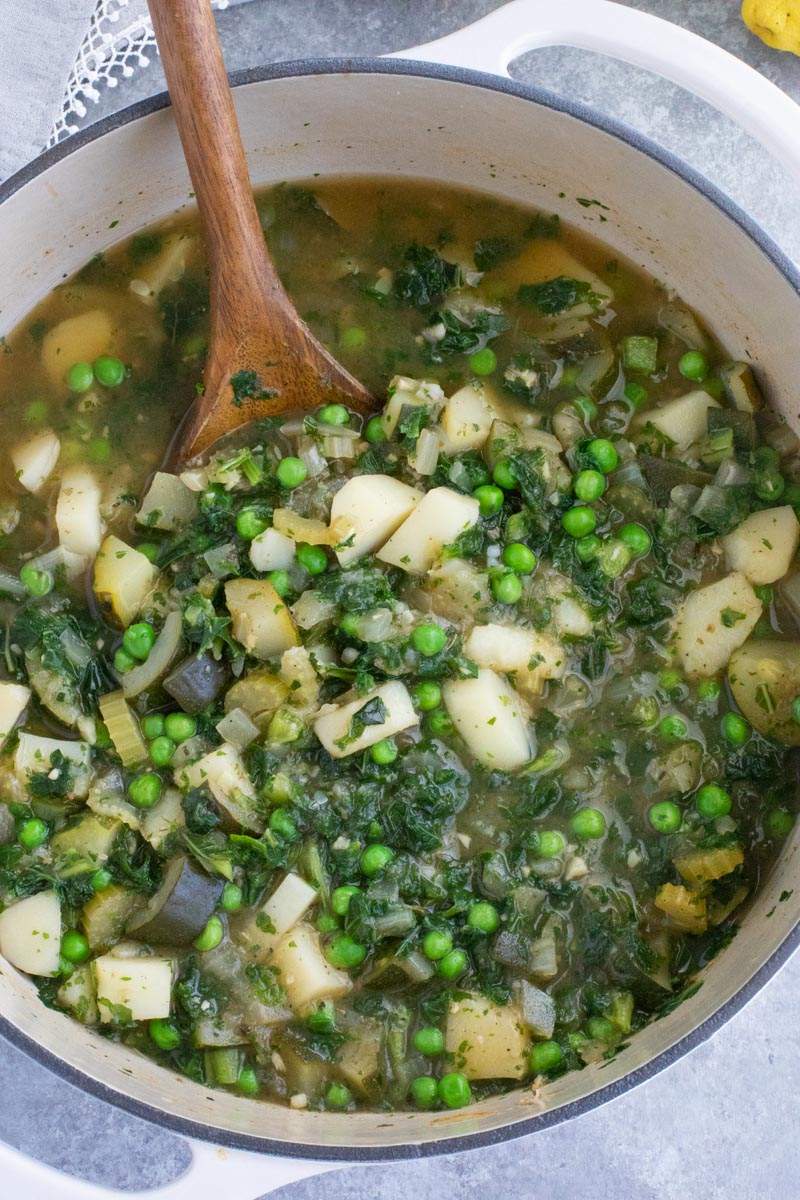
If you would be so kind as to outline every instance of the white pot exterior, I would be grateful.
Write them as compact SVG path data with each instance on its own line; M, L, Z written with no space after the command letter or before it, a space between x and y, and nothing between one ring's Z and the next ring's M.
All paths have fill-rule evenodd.
M254 184L348 175L406 176L472 187L503 198L558 213L667 282L703 315L734 356L754 362L772 400L796 427L800 427L797 351L800 296L787 264L716 201L643 146L512 84L441 70L437 77L406 63L372 63L343 70L328 65L249 82L236 89L237 108ZM798 834L765 884L734 942L712 966L699 993L640 1034L612 1062L595 1064L549 1084L538 1098L525 1089L450 1113L317 1114L254 1103L191 1082L99 1037L39 1003L32 983L4 964L0 970L0 1029L28 1049L33 1041L46 1061L65 1063L69 1077L166 1124L232 1144L324 1159L384 1157L458 1148L453 1139L491 1139L561 1119L647 1076L659 1056L662 1064L709 1034L725 1019L720 1010L738 993L751 994L787 953L800 898ZM47 292L98 252L190 203L190 187L171 113L164 108L89 138L28 177L0 206L0 334L8 332ZM595 198L608 207L581 207L575 197Z

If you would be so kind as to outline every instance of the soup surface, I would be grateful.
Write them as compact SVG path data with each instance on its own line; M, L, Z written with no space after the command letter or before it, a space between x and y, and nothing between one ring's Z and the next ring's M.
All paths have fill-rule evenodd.
M160 471L170 437L201 383L208 328L208 280L196 222L182 216L99 257L47 299L3 344L0 389L6 414L0 487L0 596L4 629L0 713L0 953L36 978L42 1001L204 1083L305 1108L459 1107L497 1090L541 1081L618 1051L634 1031L685 996L697 971L725 944L795 819L792 747L800 743L800 581L795 573L800 485L797 440L766 407L748 365L733 362L669 289L546 214L403 181L276 187L258 201L271 249L299 310L338 357L386 403L367 423L332 404L308 418L262 420L180 476ZM270 386L268 363L261 378L243 373L232 381L240 405Z

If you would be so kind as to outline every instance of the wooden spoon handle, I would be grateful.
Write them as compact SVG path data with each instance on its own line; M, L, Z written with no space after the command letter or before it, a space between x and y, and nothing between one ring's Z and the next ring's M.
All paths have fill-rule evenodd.
M266 247L253 197L244 151L210 0L148 0L177 124L207 238L212 281L217 305L217 319L222 325L236 307L241 311L249 291L262 302L269 292L278 303L286 296Z

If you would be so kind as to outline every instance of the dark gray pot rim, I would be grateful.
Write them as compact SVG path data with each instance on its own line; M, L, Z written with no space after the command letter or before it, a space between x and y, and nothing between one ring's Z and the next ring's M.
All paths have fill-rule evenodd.
M799 921L768 960L726 1003L687 1035L643 1066L585 1098L493 1130L422 1143L379 1147L320 1147L234 1133L162 1111L96 1081L61 1060L1 1015L0 1032L10 1043L71 1084L138 1117L160 1125L174 1133L240 1149L291 1158L348 1164L398 1161L463 1151L500 1143L543 1130L582 1115L618 1097L651 1078L709 1039L761 990L800 945ZM290 77L335 74L380 74L428 77L504 93L570 115L614 137L645 154L691 185L745 232L800 295L800 271L759 225L724 193L678 157L637 132L587 106L534 86L473 70L398 59L356 57L289 61L231 74L231 84L238 86ZM109 116L51 148L0 185L0 204L61 159L108 133L169 106L168 93L160 93Z

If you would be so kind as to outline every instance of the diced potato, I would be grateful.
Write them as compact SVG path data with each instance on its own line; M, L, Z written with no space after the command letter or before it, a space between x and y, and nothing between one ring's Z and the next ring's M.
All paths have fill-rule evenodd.
M124 766L135 767L148 758L148 749L133 711L127 703L121 689L100 697L99 706L101 716L108 729L109 736Z
M0 953L12 966L31 975L51 977L58 974L61 938L61 903L55 891L42 891L19 901L0 913Z
M380 1026L375 1021L361 1021L357 1026L348 1029L349 1040L344 1044L337 1058L337 1068L345 1083L363 1096L370 1095L370 1085L374 1083L380 1068L381 1032Z
M91 963L84 963L73 970L57 993L58 1003L70 1012L73 1017L83 1024L88 1025L96 1024L100 1018L96 1000L93 969Z
M279 979L286 991L288 1001L294 1011L302 1016L316 1003L325 999L335 999L348 993L352 988L352 981L346 972L334 968L326 961L317 931L307 924L299 924L285 934L275 947L273 953L273 963L280 971Z
M684 672L688 677L711 676L726 667L734 651L745 642L761 615L764 605L756 595L751 584L741 572L734 572L724 578L690 593L683 602L678 613L675 627L677 648Z
M72 553L91 559L96 555L103 538L103 524L100 511L100 489L95 475L85 467L75 466L63 471L55 516L61 546Z
M248 959L261 964L270 960L277 944L285 934L299 924L318 898L317 891L293 872L289 872L263 905L254 913L248 916L235 930L234 937L246 950Z
M146 556L113 535L109 535L102 543L95 562L93 588L100 607L106 611L110 611L124 628L131 624L137 617L147 597L155 585L159 572Z
M231 686L224 698L225 711L229 712L236 708L242 709L261 731L265 731L273 715L289 695L289 690L284 680L263 670L256 670L250 672ZM286 650L283 657L291 652Z
M561 678L565 672L566 655L562 646L549 635L517 626L488 625L475 625L464 645L464 654L480 667L502 672L520 672L524 679L526 693L540 693L545 681L552 678Z
M234 637L241 642L247 652L262 660L281 654L287 649L299 643L298 635L288 609L268 579L234 579L227 582L225 586L226 603L232 618L232 626Z
M112 350L114 330L111 315L102 309L95 309L64 319L47 333L42 341L41 356L42 365L52 385L62 388L69 368L76 362L90 362Z
M430 609L438 615L456 622L471 622L490 604L492 599L486 572L480 571L468 561L456 558L448 558L434 566L428 573L425 590L430 599Z
M772 584L782 578L790 568L800 541L800 526L793 508L789 505L753 512L743 523L722 539L728 570L742 572L751 583L758 585Z
M674 864L680 875L690 887L700 890L708 883L729 874L744 862L744 856L741 847L737 846L692 850L678 856L674 859Z
M491 427L496 414L492 406L487 389L484 387L468 384L457 391L448 399L440 418L441 427L446 439L445 454L455 454L472 449L481 449L488 439Z
M49 738L22 732L19 736L19 740L14 759L15 774L26 784L28 775L35 773L49 773L52 769L51 757L57 750L68 760L73 770L73 784L70 794L77 797L86 796L89 784L91 748L87 742L79 741L71 741Z
M131 281L131 291L145 303L154 304L165 287L181 279L185 273L187 264L194 253L197 245L197 238L182 233L170 235L165 241L161 250L151 258L136 266L136 279ZM134 287L134 283L142 285Z
M562 276L588 283L592 291L606 304L614 297L607 282L598 277L591 269L579 262L558 238L536 238L527 240L520 254L492 270L491 279L504 283L514 289L526 284L542 283ZM590 316L594 310L589 303L585 302L569 310L565 315L571 318Z
M107 954L94 960L93 967L98 1007L102 1024L116 1020L115 1009L127 1010L124 1017L137 1021L169 1017L171 1010L171 994L175 963L172 959L149 957L118 957L113 954Z
M705 932L707 928L707 907L705 899L690 891L685 886L666 883L660 888L654 900L655 907L666 914L678 928L687 932L697 934Z
M399 421L405 409L417 407L426 407L431 409L435 418L443 405L445 397L441 387L433 381L419 380L403 376L394 376L390 382L388 390L389 398L381 416L382 425L388 440L393 437Z
M764 640L751 640L733 654L728 671L728 680L735 700L744 715L759 732L789 745L800 745L800 726L792 717L792 704L800 692L800 644L795 642Z
M479 669L477 678L450 680L443 685L443 697L447 711L471 753L485 766L507 771L518 770L531 760L531 746L527 723L519 698L503 678L490 669Z
M34 494L41 490L54 470L60 454L60 440L52 430L45 429L27 441L16 446L11 452L12 461L17 479L22 487Z
M332 758L342 758L358 753L380 741L418 724L419 719L405 685L398 681L390 681L382 685L374 691L355 700L323 712L314 722L314 732ZM385 719L381 723L367 724L351 739L351 723L354 717L368 705L372 705L379 700L385 711Z
M9 682L0 682L0 748L4 744L9 735L13 730L24 713L30 700L31 694L30 689L22 685Z
M407 518L422 498L422 493L398 480L386 475L377 474L353 477L334 495L331 505L331 520L343 520L351 526L354 532L336 552L340 565L345 566L365 555L375 553Z
M178 476L164 472L156 472L146 494L143 499L137 517L137 522L151 528L168 531L173 531L181 525L193 519L197 512L197 496Z
M264 823L258 812L255 790L237 749L232 745L224 743L189 766L175 768L175 784L180 787L208 787L217 804L227 813L235 824L259 833L263 831Z
M654 409L648 409L645 419L680 448L684 448L699 440L707 433L707 409L720 407L717 401L702 389L698 389L670 401Z
M140 824L140 832L147 842L159 853L171 837L185 826L185 816L182 805L180 792L174 788L167 788L156 806L143 811Z
M479 503L471 496L464 495L445 487L437 487L428 492L392 536L377 553L377 557L412 574L424 574L440 555L443 547L455 541L459 535L476 524L479 517Z
M511 1005L500 1006L481 996L469 996L451 1002L447 1018L445 1041L446 1054L453 1056L451 1069L463 1072L471 1080L501 1078L522 1079L528 1071L526 1053L531 1043L524 1031L519 1010Z
M555 574L548 578L547 585L548 596L553 600L553 621L557 634L563 637L590 637L594 631L594 623L587 609L577 598L569 578Z
M287 570L293 565L297 542L272 528L268 528L254 538L250 543L249 558L254 568L258 571Z
M317 711L319 707L320 682L309 652L304 646L298 646L285 651L281 659L280 674L287 689L287 694L293 707L306 714Z

